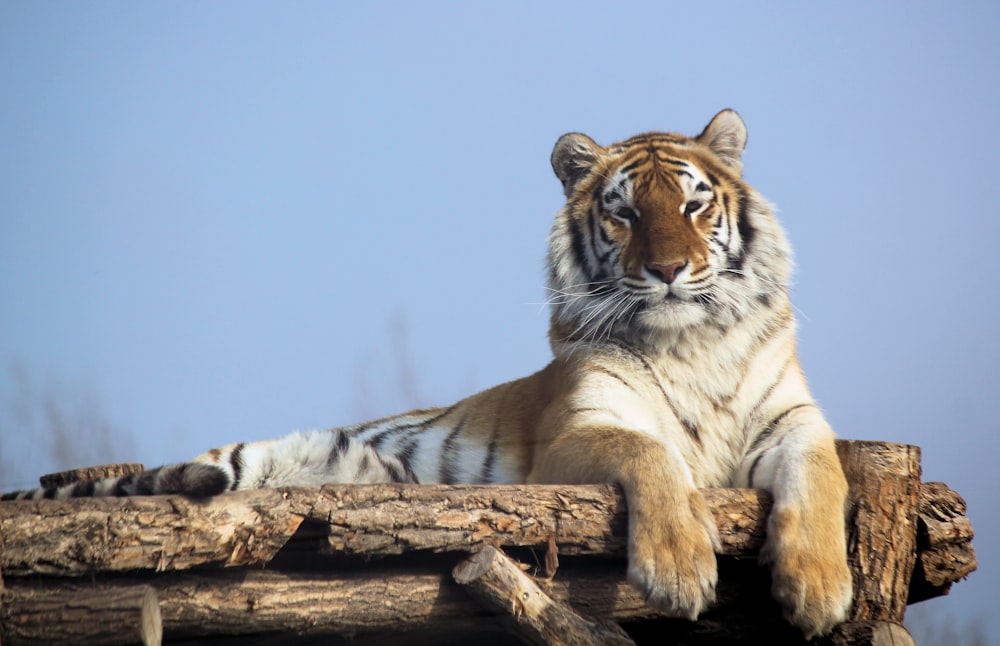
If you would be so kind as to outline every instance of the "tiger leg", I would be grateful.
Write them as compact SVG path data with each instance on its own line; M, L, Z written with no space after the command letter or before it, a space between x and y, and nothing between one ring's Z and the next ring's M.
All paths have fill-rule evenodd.
M852 600L852 578L847 563L845 520L847 485L834 445L834 435L816 407L808 404L789 413L781 424L791 427L775 445L758 454L747 456L751 461L749 486L770 490L774 497L774 505L768 521L767 539L760 555L762 562L769 564L772 572L772 592L789 622L801 629L807 638L828 633L837 624L847 619Z
M664 443L639 432L616 429L586 428L562 432L541 455L529 479L534 482L563 483L618 483L624 488L629 516L628 551L628 581L645 594L648 603L668 614L693 620L715 600L717 569L715 554L720 545L716 524L700 491L695 487L690 471L679 452Z

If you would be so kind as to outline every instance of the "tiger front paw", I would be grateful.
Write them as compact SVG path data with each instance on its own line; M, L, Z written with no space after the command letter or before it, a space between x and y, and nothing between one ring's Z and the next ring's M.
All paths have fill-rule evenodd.
M768 540L761 552L762 561L770 564L772 577L772 594L782 608L785 619L802 631L806 639L829 633L834 627L848 618L853 598L852 576L848 567L842 525L830 522L830 527L809 527L793 510L775 513L770 523Z
M715 591L717 580L717 566L715 553L719 545L717 528L700 491L691 491L686 502L671 502L655 509L637 509L631 511L628 579L630 583L644 593L647 603L671 616L694 619L715 601Z

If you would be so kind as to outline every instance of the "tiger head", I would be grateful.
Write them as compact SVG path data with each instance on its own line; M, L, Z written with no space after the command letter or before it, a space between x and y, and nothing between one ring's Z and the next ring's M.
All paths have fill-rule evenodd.
M657 333L677 333L707 324L721 330L760 309L770 307L777 296L786 294L790 271L790 250L767 202L742 180L742 156L748 132L738 113L724 109L694 138L658 132L639 135L604 148L583 134L569 133L557 141L550 161L563 186L567 201L557 216L549 241L549 280L553 343L592 343L611 338L640 342L660 342Z

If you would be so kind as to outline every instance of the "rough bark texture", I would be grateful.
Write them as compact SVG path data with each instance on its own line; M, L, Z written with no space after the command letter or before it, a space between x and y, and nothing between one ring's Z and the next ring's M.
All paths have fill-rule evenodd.
M41 486L45 488L54 487L59 487L82 480L96 480L114 477L121 477L144 471L144 465L137 463L115 463L117 464L103 465L76 469L44 475L39 478Z
M3 622L3 639L6 644L33 643L64 644L79 643L110 645L139 643L158 646L162 642L163 629L159 603L155 589L148 585L127 585L114 588L98 590L81 586L44 588L34 587L17 587L7 590L0 616Z
M0 598L0 639L9 644L30 638L16 631L18 626L60 624L46 619L44 599L135 599L136 586L155 586L167 636L184 640L213 635L344 637L363 635L375 643L463 643L456 635L476 635L478 646L503 642L502 619L510 613L477 606L447 574L460 560L487 545L500 545L540 571L556 567L554 543L560 556L554 580L536 582L545 596L589 618L621 622L639 644L673 639L687 643L805 643L783 620L768 592L768 572L756 565L756 553L763 541L771 497L755 490L717 489L704 491L723 538L717 605L695 622L661 619L623 579L627 514L621 492L614 486L460 486L368 485L238 492L199 502L177 497L20 501L0 503L0 566L8 584ZM840 442L838 446L851 487L849 558L855 581L854 619L818 645L905 643L897 626L906 601L939 595L975 568L972 534L961 498L942 484L920 485L917 448L883 443ZM79 622L73 641L104 639L86 632L88 622ZM394 634L379 642L378 631L403 631L409 642Z
M225 566L269 563L306 519L320 522L330 552L380 557L415 551L474 551L487 544L511 546L545 545L553 533L561 553L624 556L627 519L623 498L615 486L549 486L330 485L320 489L296 488L237 492L198 502L175 496L91 499L20 501L0 503L0 565L8 575L48 574L76 576L97 572L141 569L172 570L211 564ZM745 489L711 489L704 492L723 536L723 554L754 554L762 542L771 498L764 492Z
M94 572L151 569L159 571L188 568L208 564L224 566L269 562L301 523L302 517L287 513L282 492L275 490L261 490L216 497L205 501L195 501L177 496L21 501L10 501L0 504L0 565L8 576L37 574L52 575L80 575Z
M974 533L970 522L966 515L966 503L962 497L942 483L926 483L921 486L917 532L918 556L907 602L911 603L947 594L953 582L963 579L978 567L972 544Z
M850 488L848 515L848 554L854 578L854 603L851 620L855 622L878 621L902 623L915 562L918 507L920 488L920 452L918 447L899 444L854 441L838 443L838 450Z
M604 644L622 646L635 646L635 642L616 624L599 622L587 619L572 610L567 604L555 601L541 589L535 581L498 549L487 546L454 568L453 575L455 581L464 586L470 594L488 608L498 613L509 613L509 623L512 632L530 644L561 646L598 646Z

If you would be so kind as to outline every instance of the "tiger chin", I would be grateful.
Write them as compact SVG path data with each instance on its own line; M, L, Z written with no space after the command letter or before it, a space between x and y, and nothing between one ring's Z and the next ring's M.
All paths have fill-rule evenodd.
M735 111L723 110L695 137L653 132L604 147L583 134L566 134L557 141L550 161L567 197L549 236L548 273L553 362L535 374L486 390L448 407L421 410L340 429L294 434L275 441L235 444L213 450L186 464L165 466L127 477L7 494L5 499L173 493L207 497L227 490L334 483L618 483L624 491L629 511L628 579L652 605L670 615L696 619L715 599L719 537L700 487L753 487L769 490L775 498L760 559L771 567L773 594L788 620L808 638L827 633L846 618L852 602L852 579L847 565L844 516L847 487L834 446L834 434L810 394L796 355L794 317L788 294L791 265L789 245L767 202L742 179L742 156L747 136L745 124Z

